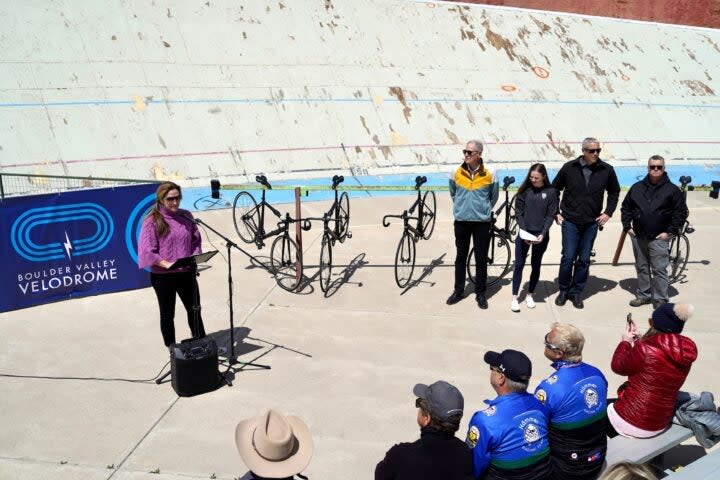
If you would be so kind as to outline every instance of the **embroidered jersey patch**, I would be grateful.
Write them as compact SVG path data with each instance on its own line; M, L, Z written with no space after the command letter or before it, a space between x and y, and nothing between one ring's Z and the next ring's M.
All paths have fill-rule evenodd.
M536 391L535 394L536 399L540 401L541 403L545 404L546 398L547 398L546 393L543 389L540 389Z
M479 437L479 431L477 427L473 426L469 429L466 440L466 444L471 448L474 448L477 444Z
M588 388L584 393L584 400L587 407L590 408L596 407L599 403L599 399L598 394L596 390L592 388Z
M496 407L493 405L486 409L481 411L487 416L491 416L495 415L496 411Z
M524 438L526 442L531 443L535 442L540 440L540 432L535 424L530 423L525 426L524 432Z
M546 379L546 382L551 385L557 383L558 379L557 375L552 375Z

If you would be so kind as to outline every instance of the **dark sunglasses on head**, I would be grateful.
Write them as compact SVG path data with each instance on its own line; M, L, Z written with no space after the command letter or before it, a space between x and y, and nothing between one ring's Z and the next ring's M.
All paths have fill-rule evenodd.
M415 406L416 408L420 408L421 404L420 405L421 401L421 398L416 398L415 402Z
M596 148L598 149L584 149L589 153L598 154L603 150L600 148Z
M664 168L664 166L662 165L649 165L648 168L650 170L663 170Z
M466 156L472 155L474 153L481 153L477 151L466 150L462 150L462 153Z

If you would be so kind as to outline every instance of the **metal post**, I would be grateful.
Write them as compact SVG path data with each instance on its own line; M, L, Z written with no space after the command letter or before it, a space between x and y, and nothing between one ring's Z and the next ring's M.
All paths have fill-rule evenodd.
M3 200L4 202L4 189L3 180L3 176L4 175L0 174L0 200Z
M623 248L624 242L627 235L627 231L623 231L620 236L612 262L612 266L617 266L620 255Z
M298 259L296 260L299 264L296 269L296 290L299 290L301 286L302 276L303 258L302 235L301 208L301 188L297 186L294 190L295 196L295 217L297 220L295 223L296 240L298 249Z

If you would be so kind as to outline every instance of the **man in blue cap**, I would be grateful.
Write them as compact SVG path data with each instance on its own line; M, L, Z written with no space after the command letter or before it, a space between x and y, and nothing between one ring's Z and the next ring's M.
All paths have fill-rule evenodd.
M457 388L444 381L438 381L430 385L420 384L415 385L413 392L416 397L415 405L417 409L417 422L421 429L420 439L412 443L401 443L394 446L387 452L385 457L377 466L375 472L375 480L468 480L472 479L473 464L470 450L461 440L455 437L463 414L464 402L463 396Z
M475 413L470 421L466 442L472 450L475 478L489 479L528 480L548 479L551 472L548 437L548 416L543 404L526 391L532 372L531 360L522 352L508 349L500 353L489 351L484 355L484 361L490 365L490 383L498 395L494 400L484 400L488 408Z

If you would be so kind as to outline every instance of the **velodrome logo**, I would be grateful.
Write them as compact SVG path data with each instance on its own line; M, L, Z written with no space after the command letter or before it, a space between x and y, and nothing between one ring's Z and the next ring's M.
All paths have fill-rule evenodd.
M44 262L93 254L105 248L112 239L115 228L113 220L109 212L101 206L95 203L78 203L59 206L44 207L31 209L16 218L11 228L10 235L12 247L18 255L31 262ZM33 239L33 230L47 228L52 224L56 224L52 231L59 232L61 228L64 233L55 241L38 244ZM68 233L69 227L73 222L80 222L94 226L92 233L84 238L74 238Z

